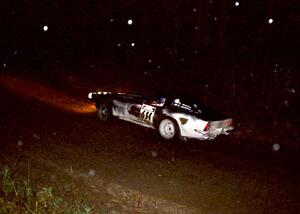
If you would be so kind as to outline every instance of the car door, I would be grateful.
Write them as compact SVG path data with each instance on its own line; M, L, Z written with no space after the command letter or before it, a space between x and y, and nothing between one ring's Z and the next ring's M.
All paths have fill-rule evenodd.
M144 103L141 107L139 118L139 120L143 123L151 125L153 125L153 119L156 111L156 107Z
M161 111L161 110L164 106L166 101L166 98L164 97L151 97L145 101L141 107L140 116L140 120L144 123L151 125L153 125L157 113Z

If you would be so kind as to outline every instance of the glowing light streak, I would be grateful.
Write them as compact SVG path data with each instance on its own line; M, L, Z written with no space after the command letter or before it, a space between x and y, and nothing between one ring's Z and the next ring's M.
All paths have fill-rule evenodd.
M29 98L33 98L39 101L68 112L79 113L91 113L96 111L94 104L88 102L81 99L76 98L72 97L61 91L56 90L48 86L26 79L22 79L17 77L7 75L5 76L0 76L0 84L12 92L19 96Z

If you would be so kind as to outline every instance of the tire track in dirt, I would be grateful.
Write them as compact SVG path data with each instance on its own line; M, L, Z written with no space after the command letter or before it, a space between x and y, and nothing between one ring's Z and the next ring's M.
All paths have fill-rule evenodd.
M201 210L195 208L189 207L170 201L151 196L147 194L141 192L137 190L131 189L118 184L112 183L107 183L100 178L96 177L91 177L86 173L81 173L77 171L66 169L65 171L67 174L75 179L79 179L89 186L94 193L98 193L100 189L105 189L108 194L112 197L111 201L106 203L107 208L109 209L109 213L145 213L150 214L159 213L164 214L171 213L178 214L189 213L202 214Z
M65 174L73 179L76 185L84 184L84 187L90 188L85 190L85 194L93 195L94 200L87 202L91 203L94 208L95 213L103 212L112 214L117 213L132 213L155 214L196 214L207 213L197 208L185 206L174 202L149 195L137 190L133 189L111 182L107 182L99 176L92 173L82 172L69 167L60 166L52 161L35 154L30 157L39 163L56 169L56 172L60 174ZM103 195L107 195L104 198Z

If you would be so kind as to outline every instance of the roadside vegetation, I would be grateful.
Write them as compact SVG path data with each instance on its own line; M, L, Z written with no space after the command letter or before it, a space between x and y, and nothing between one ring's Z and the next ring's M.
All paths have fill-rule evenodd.
M49 186L45 186L39 185L31 181L28 175L28 179L21 179L17 177L15 173L10 168L6 167L2 167L0 171L0 214L9 213L29 213L33 214L44 213L65 213L88 214L93 212L91 207L84 204L82 200L80 200L78 195L75 190L68 190L68 191L53 187Z

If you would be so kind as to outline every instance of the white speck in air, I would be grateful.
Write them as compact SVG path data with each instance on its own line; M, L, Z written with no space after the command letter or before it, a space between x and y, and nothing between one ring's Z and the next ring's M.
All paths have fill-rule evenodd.
M152 157L156 158L158 156L158 152L156 151L152 151L151 153Z
M132 25L133 24L133 20L131 19L130 19L127 21L128 25Z
M88 172L88 176L92 177L95 176L96 172L94 169L90 169Z
M268 23L271 24L275 21L271 18L269 18Z
M55 182L57 181L57 176L55 175L51 175L50 177L50 181Z
M278 151L280 149L280 145L276 143L274 145L273 143L272 150L273 151Z

